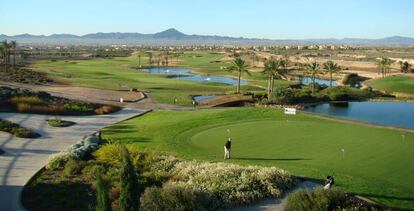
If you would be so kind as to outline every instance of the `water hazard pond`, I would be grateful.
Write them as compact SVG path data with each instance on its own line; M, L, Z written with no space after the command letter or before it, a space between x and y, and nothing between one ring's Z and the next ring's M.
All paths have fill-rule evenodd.
M161 68L155 67L157 68L152 68L140 69L141 71L146 72L152 74L157 74L173 76L172 79L181 80L185 80L199 82L211 82L222 83L232 85L237 85L237 79L231 77L206 74L204 75L192 72L191 70L178 68L173 68L159 67ZM248 81L242 80L240 82L241 85L246 85Z
M347 106L342 106L334 105L327 103L309 107L308 107L303 110L310 112L339 117L352 120L356 120L370 123L379 125L390 126L409 129L414 129L414 103L402 102L349 102Z

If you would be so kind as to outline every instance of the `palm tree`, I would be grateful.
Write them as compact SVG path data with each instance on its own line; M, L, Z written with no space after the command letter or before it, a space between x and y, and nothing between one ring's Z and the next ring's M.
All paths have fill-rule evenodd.
M141 54L139 52L138 57L139 63L139 67L141 67Z
M273 59L268 61L267 62L266 60L264 69L262 73L268 76L268 98L270 98L270 93L274 91L274 80L277 79L285 79L286 77L286 68L285 64L287 64L282 59L278 60L277 59Z
M329 74L330 78L330 87L332 87L332 81L333 81L332 77L334 73L338 73L341 69L341 68L338 64L333 62L334 61L328 61L323 64L323 65L325 72Z
M152 52L147 52L148 60L149 65L152 65L153 63L153 56Z
M269 61L264 64L264 70L261 72L264 74L268 77L267 82L267 93L268 99L270 98L270 94L272 91L271 82L273 77L274 77L272 65L270 61Z
M382 57L380 61L377 62L378 70L379 70L378 74L382 73L382 77L385 77L389 72L390 74L391 68L391 64L395 61L393 61L387 57Z
M320 66L319 64L315 62L310 62L312 63L305 64L305 70L308 76L309 75L311 77L312 83L312 93L314 93L315 89L315 83L316 77L322 73L320 70Z
M5 50L3 46L4 45L0 45L0 55L1 65L2 65L6 62L4 61L5 59L4 54Z
M13 50L13 68L15 65L16 52L17 42L15 41L11 41L10 44L10 48L14 49Z
M10 47L7 41L8 40L5 40L1 42L1 47L2 45L3 51L4 65L7 66L8 66L9 60L9 51Z
M411 64L406 61L405 62L399 61L400 67L401 72L404 73L408 73L410 70L412 66Z
M236 71L238 74L238 80L237 89L237 93L240 93L240 86L241 74L244 72L250 75L250 72L247 70L248 66L245 62L244 60L239 57L236 57L234 61L233 60L233 65L228 69L231 71Z

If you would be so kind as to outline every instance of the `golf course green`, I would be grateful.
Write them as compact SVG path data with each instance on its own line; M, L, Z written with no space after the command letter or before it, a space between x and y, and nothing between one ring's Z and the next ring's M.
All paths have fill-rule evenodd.
M401 208L414 208L414 181L413 177L414 167L411 162L411 158L414 152L414 133L408 131L396 130L349 122L326 119L308 114L286 115L280 110L274 109L246 108L232 108L190 111L154 111L143 116L110 126L104 130L103 137L115 142L121 142L130 144L144 150L167 153L188 159L215 161L223 161L223 145L229 134L233 140L232 159L224 161L243 164L270 166L276 166L297 175L301 175L315 179L320 180L331 174L335 176L337 186L347 191L356 193L392 207Z
M397 92L401 93L414 94L414 77L402 76L389 76L389 77L373 80L368 83L371 86L376 89L385 91L390 92Z

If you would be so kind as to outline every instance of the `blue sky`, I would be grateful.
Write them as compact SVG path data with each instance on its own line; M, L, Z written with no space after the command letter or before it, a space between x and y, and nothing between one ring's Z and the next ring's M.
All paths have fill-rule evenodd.
M414 0L408 0L111 0L1 0L0 13L0 34L14 35L24 33L39 34L68 33L80 35L98 32L131 32L152 33L157 32L170 28L175 28L187 34L223 35L240 37L283 39L322 38L342 38L346 37L371 38L379 38L396 35L414 37Z

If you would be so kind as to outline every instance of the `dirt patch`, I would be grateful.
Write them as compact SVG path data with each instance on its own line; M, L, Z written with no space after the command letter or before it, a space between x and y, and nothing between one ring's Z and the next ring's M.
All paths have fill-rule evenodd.
M76 99L88 102L100 102L104 101L111 102L119 102L122 97L124 102L136 102L145 98L144 93L137 91L119 91L98 89L94 88L82 87L76 87L60 85L38 85L24 84L5 82L0 82L0 86L1 85L12 87L23 88L35 91L42 91L47 92L55 96L59 96L64 97L71 99Z

